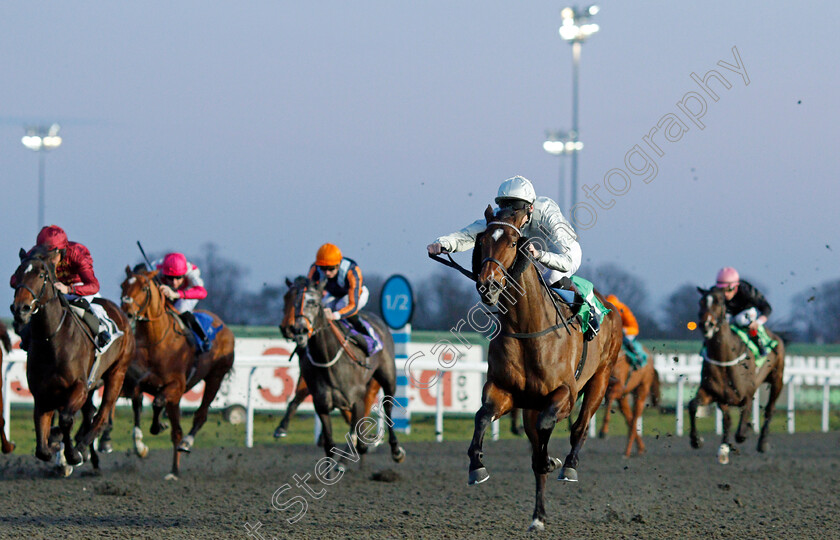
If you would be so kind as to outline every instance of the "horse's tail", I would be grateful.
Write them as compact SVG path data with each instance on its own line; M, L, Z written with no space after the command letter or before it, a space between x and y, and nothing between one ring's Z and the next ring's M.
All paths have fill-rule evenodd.
M654 368L653 375L653 380L651 386L650 395L652 404L655 408L659 406L661 396L660 391L660 381L658 373Z

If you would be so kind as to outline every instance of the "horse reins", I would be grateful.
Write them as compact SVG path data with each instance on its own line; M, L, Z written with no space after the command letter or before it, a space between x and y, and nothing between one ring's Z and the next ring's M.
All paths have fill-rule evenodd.
M333 320L328 320L328 325L331 330L340 343L340 347L331 361L325 364L319 364L313 361L307 350L307 358L315 367L330 367L338 361L343 351L358 365L367 369L371 369L364 363L359 361L353 353L349 345L349 336L343 335ZM303 308L305 301L305 294L308 287L303 287L299 308L297 311L296 318L302 318L306 324L308 338L312 337L326 328L325 325L315 329L312 322L303 312Z

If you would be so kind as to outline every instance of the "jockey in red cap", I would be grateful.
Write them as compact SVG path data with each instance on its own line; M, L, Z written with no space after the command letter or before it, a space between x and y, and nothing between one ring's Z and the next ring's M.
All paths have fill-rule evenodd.
M102 306L90 301L99 296L100 285L94 273L92 258L88 249L80 243L68 241L65 231L56 225L42 227L36 239L36 246L47 250L49 254L49 261L54 265L56 281L55 285L57 290L66 295L71 304L84 310L82 317L96 336L96 345L102 350L113 340L109 331L107 314ZM13 274L10 281L11 287L16 287L16 279ZM22 346L27 344L22 338Z
M758 329L765 324L772 310L771 306L762 293L747 281L741 280L738 271L731 267L725 267L718 271L716 282L716 287L722 289L725 297L727 314L731 316L734 324L748 329L748 333L758 347L760 356L765 356L765 348L758 336Z
M161 291L172 303L174 308L180 315L185 324L197 334L201 341L198 345L200 352L206 352L210 347L206 334L192 312L195 308L199 300L206 298L207 293L198 267L187 260L184 254L175 252L166 254L163 259L156 261L152 265L161 273Z

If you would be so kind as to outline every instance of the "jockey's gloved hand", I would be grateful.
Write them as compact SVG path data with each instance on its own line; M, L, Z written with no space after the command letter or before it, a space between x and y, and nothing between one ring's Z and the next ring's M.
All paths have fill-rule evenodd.
M430 255L436 255L448 252L443 247L441 243L435 242L427 246L427 250Z

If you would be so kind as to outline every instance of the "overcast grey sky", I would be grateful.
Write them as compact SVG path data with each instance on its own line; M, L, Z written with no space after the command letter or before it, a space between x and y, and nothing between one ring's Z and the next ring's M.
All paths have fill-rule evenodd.
M37 155L21 146L24 119L62 122L63 145L47 157L47 219L90 248L105 296L116 297L124 266L137 260L136 239L154 252L170 249L196 255L208 240L217 243L221 254L249 268L251 289L306 270L321 242L333 241L372 274L403 273L417 280L438 269L425 255L425 244L482 216L500 181L518 173L532 180L539 194L558 197L559 160L541 150L545 130L571 127L571 47L558 36L562 2L535 1L377 2L15 2L0 6L0 179L4 192L0 268L9 275L17 265L17 249L31 247L37 232ZM644 278L656 302L683 282L710 283L720 265L731 265L766 284L771 302L783 314L790 310L790 294L838 276L838 155L840 8L836 2L811 2L800 7L788 2L605 2L600 3L599 32L582 46L580 109L580 181L616 203L580 234L585 267L612 260ZM648 184L633 174L627 194L611 197L603 185L608 170L625 167L625 156L637 143L654 158L659 172ZM720 100L708 98L701 130L677 107L688 91L703 94L689 74L703 76L714 68L732 85L728 90L712 81ZM660 157L642 139L668 113L681 117L688 129L676 143L660 140ZM749 81L717 63L736 64L732 48L736 46Z

